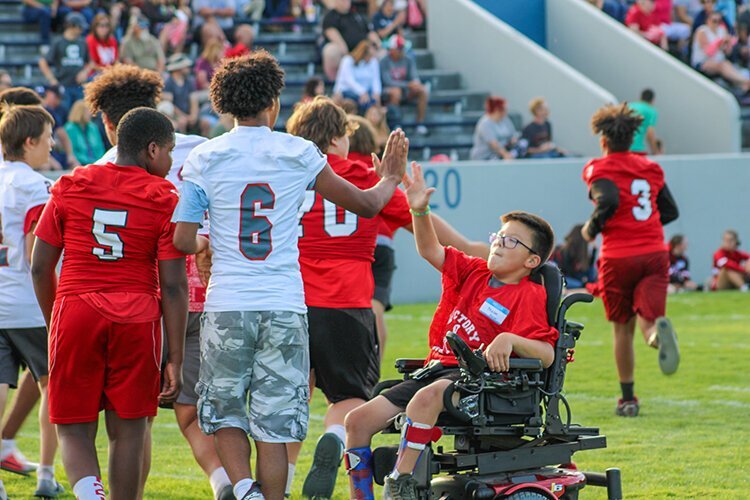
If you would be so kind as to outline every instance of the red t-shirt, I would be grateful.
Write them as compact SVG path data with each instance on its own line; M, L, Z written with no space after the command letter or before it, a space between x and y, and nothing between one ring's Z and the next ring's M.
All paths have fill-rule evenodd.
M713 263L715 272L723 268L739 272L745 274L744 262L750 259L750 254L740 250L729 251L721 248L716 251L713 257Z
M153 321L160 316L159 301L158 261L185 257L172 244L174 225L170 219L178 200L174 186L166 180L150 174L140 167L118 166L110 163L102 166L94 165L75 169L73 173L62 176L52 188L50 199L35 230L36 237L51 245L64 249L64 257L56 299L71 295L79 295L110 316L133 322Z
M467 343L472 350L489 346L496 336L505 332L512 333L525 338L546 342L554 347L559 335L556 329L548 325L546 309L546 290L526 277L518 284L506 284L496 287L490 285L492 274L487 267L487 260L468 256L451 247L447 247L442 273L442 295L429 330L429 341L430 353L425 361L438 360L445 366L457 366L457 361L444 336L449 332L455 332Z
M672 16L673 4L672 0L655 0L655 5L654 9L653 14L656 18L659 24L672 24Z
M637 5L633 5L628 11L626 15L625 24L626 26L637 25L639 30L643 32L647 31L652 27L658 27L662 24L659 17L660 13L655 9L649 14L645 14Z
M118 55L119 55L117 42L115 38L111 36L105 41L103 42L97 39L93 34L89 34L86 39L90 60L95 63L96 66L109 66L115 63L118 59Z
M335 205L313 191L308 191L301 212L299 247L301 268L307 306L330 308L370 308L374 290L374 283L371 267L374 257L378 223L378 217L369 219L360 217ZM328 160L334 172L361 189L371 188L381 180L366 164L328 154ZM401 227L412 223L405 194L397 189L389 202L378 215L393 227Z
M378 225L377 236L384 236L390 239L393 239L396 230L404 226L400 225L392 227L382 218L378 215L376 218L378 219ZM364 163L369 167L374 169L371 156L355 152L350 152L348 157L350 160Z
M595 180L607 179L615 183L619 191L619 205L614 215L605 222L602 232L603 240L601 257L618 258L640 255L665 250L663 229L656 201L659 193L665 185L664 174L660 166L641 155L625 152L623 153L612 153L602 158L591 160L583 169L583 179L589 189Z

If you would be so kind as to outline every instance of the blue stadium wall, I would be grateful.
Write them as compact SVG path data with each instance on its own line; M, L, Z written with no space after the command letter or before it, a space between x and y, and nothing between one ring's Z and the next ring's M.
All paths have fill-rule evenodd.
M483 8L503 21L542 47L546 48L546 0L474 0L476 4Z

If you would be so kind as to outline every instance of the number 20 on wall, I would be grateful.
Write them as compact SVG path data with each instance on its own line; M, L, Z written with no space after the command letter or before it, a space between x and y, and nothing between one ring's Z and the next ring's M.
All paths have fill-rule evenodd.
M461 179L460 175L456 169L450 168L441 173L433 169L427 168L424 172L425 181L428 187L435 188L438 193L442 193L442 202L439 196L431 199L430 206L434 209L439 209L443 204L450 209L455 209L461 204Z

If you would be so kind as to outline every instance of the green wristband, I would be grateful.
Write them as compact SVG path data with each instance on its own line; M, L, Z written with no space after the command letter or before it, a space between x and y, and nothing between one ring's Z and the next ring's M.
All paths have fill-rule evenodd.
M419 212L412 209L409 210L412 215L416 217L420 217L428 215L431 211L429 205L423 212Z

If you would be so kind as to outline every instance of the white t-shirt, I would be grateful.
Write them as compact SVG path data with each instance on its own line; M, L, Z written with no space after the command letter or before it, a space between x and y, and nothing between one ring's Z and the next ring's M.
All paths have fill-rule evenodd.
M327 159L313 143L301 138L273 131L266 127L236 127L231 131L196 147L189 156L182 170L183 182L180 201L173 218L175 222L200 222L202 210L208 209L211 221L210 238L213 253L211 275L204 311L288 311L304 314L306 310L297 243L299 218L298 213L307 189L327 163Z
M26 259L26 251L24 227L28 210L46 203L49 198L50 181L23 162L0 162L0 222L2 230L2 240L0 244L0 329L13 328L30 328L45 327L45 322L34 292L30 272L30 267Z

